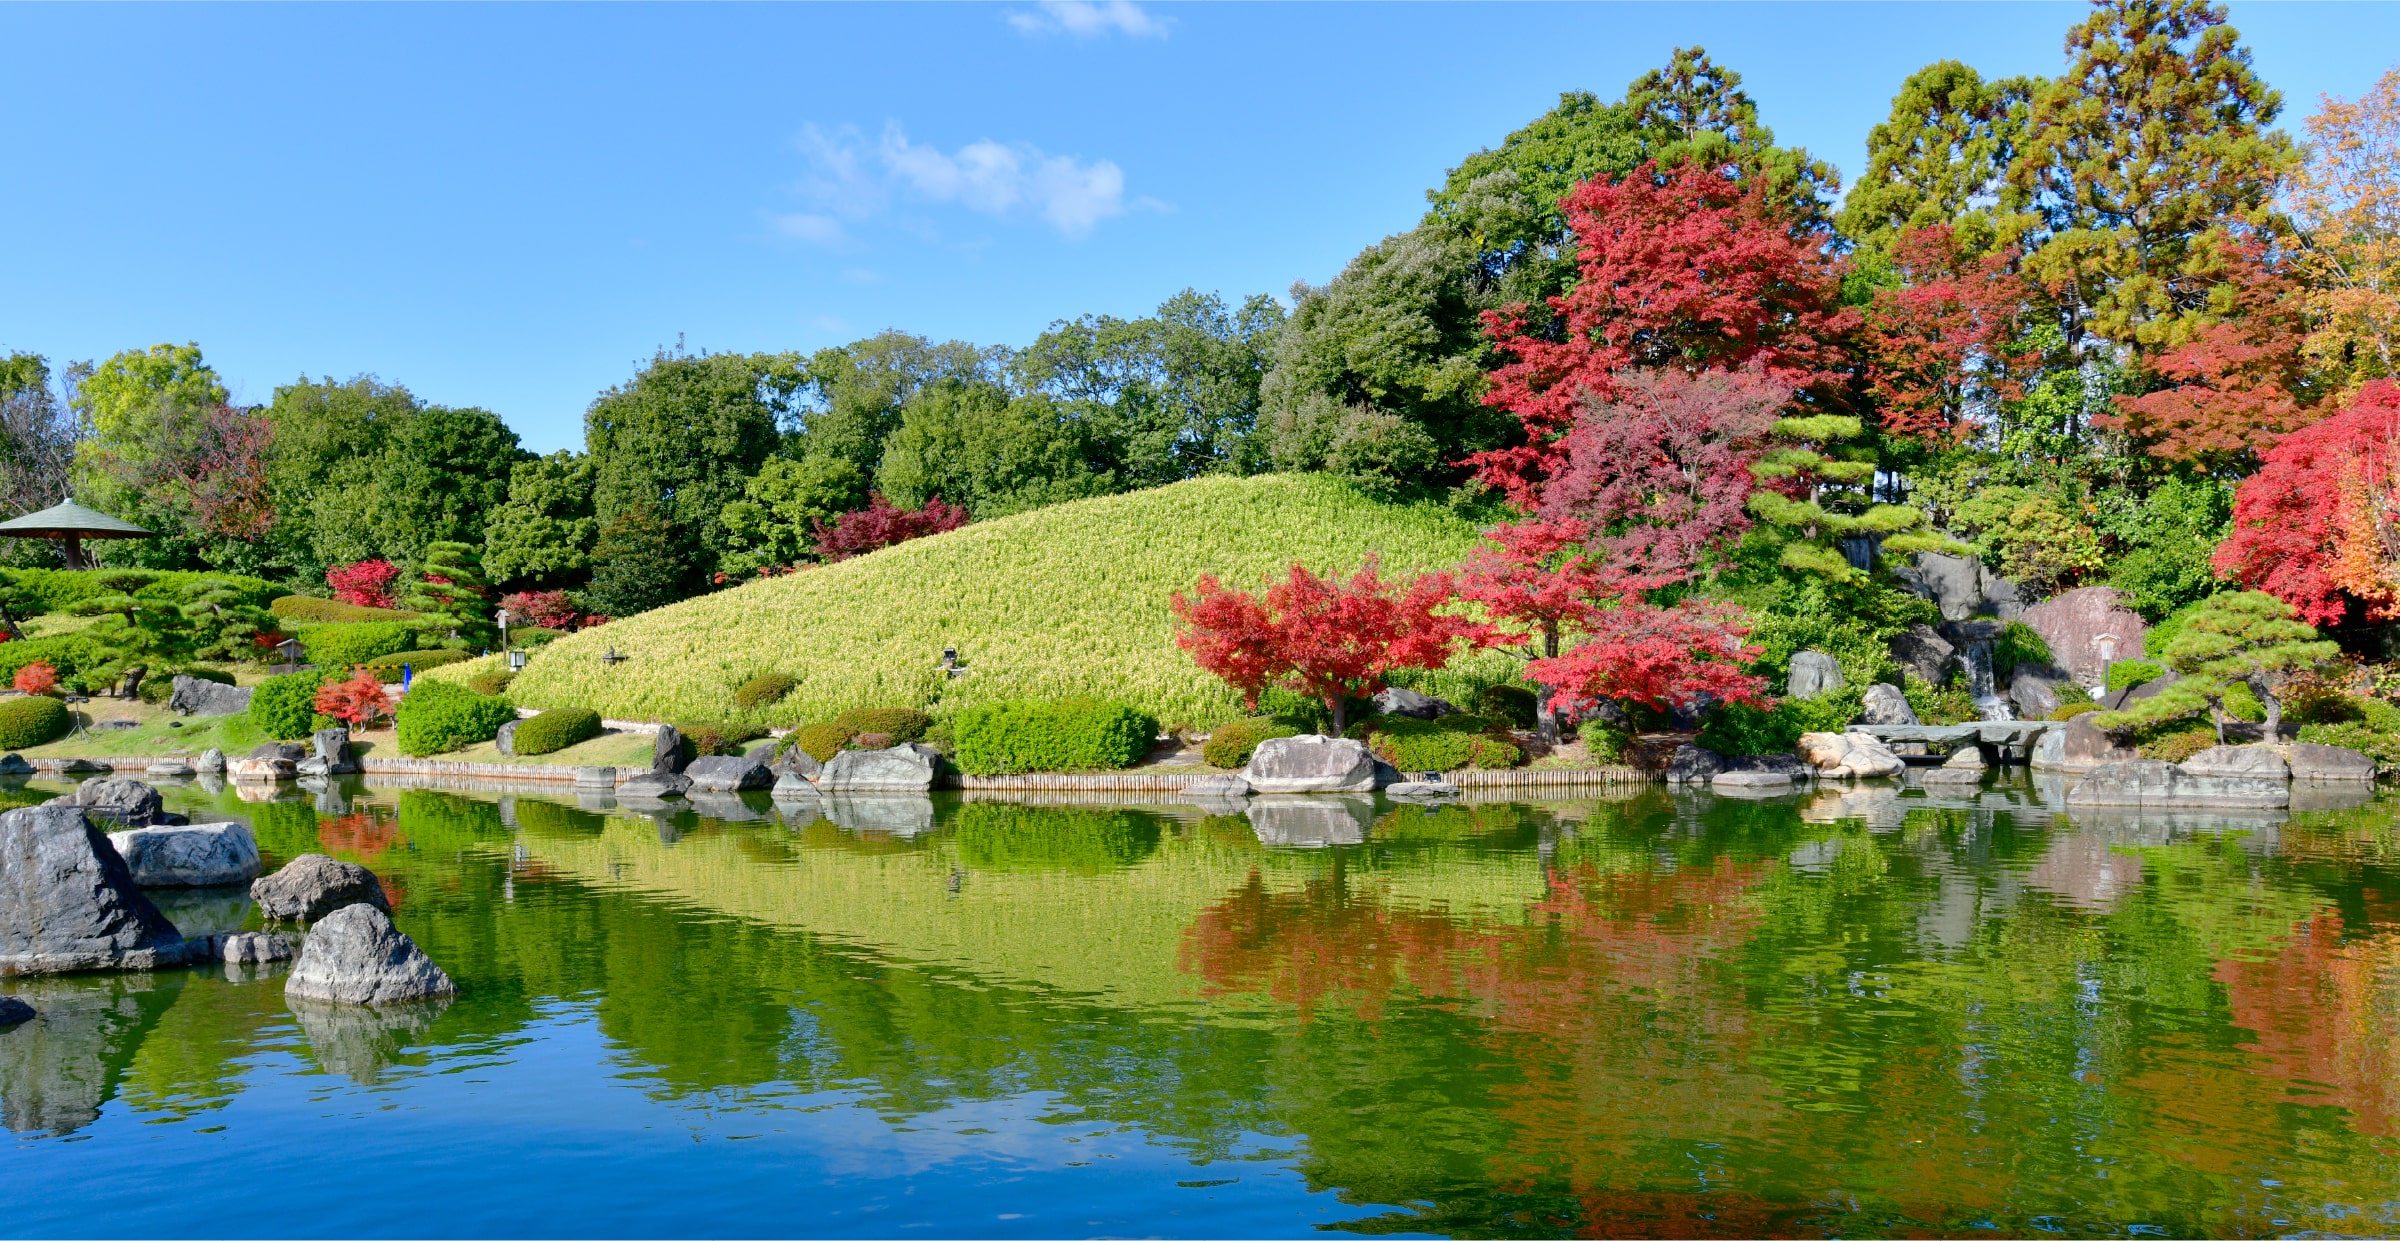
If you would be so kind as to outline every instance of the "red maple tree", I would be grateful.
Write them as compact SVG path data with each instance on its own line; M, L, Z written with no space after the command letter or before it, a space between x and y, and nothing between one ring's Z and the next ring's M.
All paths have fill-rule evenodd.
M1346 728L1345 699L1382 690L1389 673L1402 669L1439 669L1462 649L1491 641L1491 627L1439 610L1457 596L1455 581L1446 573L1427 574L1405 585L1384 582L1373 556L1345 583L1332 574L1320 577L1294 562L1283 579L1256 596L1223 587L1213 575L1203 575L1191 596L1177 592L1172 605L1182 628L1176 639L1201 668L1227 681L1253 709L1264 687L1277 683L1325 703L1336 736Z
M966 525L970 516L965 508L946 504L936 495L918 510L903 510L892 505L879 493L871 493L868 507L841 514L830 527L820 520L814 526L817 552L826 560L836 561L923 536L945 532Z
M2391 487L2396 445L2400 445L2400 385L2378 380L2367 385L2344 411L2287 435L2264 455L2261 470L2241 483L2235 494L2234 531L2215 551L2212 563L2220 575L2290 603L2305 621L2320 625L2339 623L2347 614L2352 593L2344 589L2342 560L2354 552L2343 545L2359 537L2349 513L2362 492L2385 491Z
M1591 618L1591 638L1558 657L1531 662L1526 674L1575 708L1604 699L1664 710L1693 703L1705 695L1719 702L1760 702L1766 681L1742 670L1760 656L1760 649L1741 642L1748 632L1736 609L1691 599L1665 608L1630 599Z
M341 721L354 729L364 730L390 711L390 704L383 685L371 672L362 670L348 681L326 683L318 688L313 704L316 711Z
M513 592L502 597L498 605L508 612L513 624L527 624L551 629L572 630L577 626L581 616L568 592L561 590Z
M1486 532L1486 543L1464 564L1460 578L1460 597L1483 606L1486 618L1496 626L1492 644L1518 647L1528 659L1557 657L1562 638L1582 632L1601 609L1601 597L1615 592L1622 581L1583 549L1590 527L1577 518L1505 524ZM1558 726L1549 686L1537 688L1537 728L1546 740L1558 740Z
M2022 361L2006 348L2020 333L2037 288L2016 271L2014 249L1975 256L1959 246L1949 225L1940 224L1903 234L1894 241L1892 259L1902 285L1877 291L1864 317L1859 334L1861 359L1884 432L1939 447L1957 442L1968 433L1970 409L1979 401L2017 400L2023 393Z
M392 608L395 602L391 587L400 575L400 569L388 561L379 558L328 568L325 575L328 586L332 588L336 599L361 607Z
M1754 365L1792 391L1831 385L1848 359L1839 343L1855 327L1856 312L1839 306L1841 274L1825 224L1798 216L1763 183L1694 163L1664 171L1648 163L1620 177L1585 181L1559 202L1578 240L1579 281L1568 294L1548 300L1564 330L1555 337L1533 330L1521 308L1485 314L1486 333L1509 360L1492 373L1485 403L1507 409L1523 423L1527 443L1470 457L1482 480L1505 489L1522 508L1534 509L1536 489L1562 462L1561 438L1574 424L1588 392L1604 401L1616 397L1616 376L1634 368L1740 370Z
M2150 359L2149 370L2165 384L2146 394L2116 397L2116 412L2094 418L2095 425L2125 430L2157 457L2215 465L2235 464L2262 454L2283 435L2314 420L2302 398L2305 387L2301 349L2308 325L2301 311L2305 303L2300 283L2267 259L2255 241L2226 252L2227 277L2216 286L2218 319L2199 328L2187 341Z
M13 687L20 693L37 696L52 694L57 688L59 679L55 668L48 661L35 660L19 668L13 677Z

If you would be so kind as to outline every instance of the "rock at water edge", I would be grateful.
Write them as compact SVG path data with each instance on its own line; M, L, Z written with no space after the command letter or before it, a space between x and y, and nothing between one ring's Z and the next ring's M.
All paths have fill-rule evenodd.
M661 724L655 736L651 769L655 773L673 774L680 773L684 767L683 737L672 725Z
M227 757L221 749L209 748L201 754L195 764L196 771L202 774L223 774L227 767Z
M2289 780L2292 768L2271 746L2256 744L2236 746L2221 745L2208 748L2177 765L2188 775L2206 777L2226 777Z
M388 913L388 902L378 880L367 868L319 854L303 854L277 871L252 883L251 894L267 918L314 922L353 904L366 904Z
M1789 789L1794 787L1792 779L1787 775L1778 772L1758 771L1726 771L1714 776L1710 781L1712 788Z
M2289 804L2289 785L2278 779L2193 776L2164 761L2139 759L2105 764L2090 771L2068 792L2069 807L2143 806L2238 809L2278 809Z
M254 932L235 932L214 937L215 953L225 964L257 964L291 959L299 949L291 937L278 934Z
M263 863L249 828L236 822L190 826L155 826L110 833L108 839L122 857L135 884L145 888L206 887L246 883L258 877Z
M316 924L305 941L284 990L287 997L328 1002L376 1006L410 1002L455 994L455 984L405 935L397 931L385 910L374 905L354 904L333 911Z
M2036 739L2029 758L2031 767L2036 771L2087 772L2105 764L2139 759L2138 752L2118 744L2105 732L2092 725L2087 715L2078 715L2061 726L2047 729Z
M924 792L931 789L939 772L940 753L920 743L907 743L878 750L843 750L825 765L816 781L818 789L827 792Z
M1670 783L1692 783L1707 782L1726 768L1724 759L1712 751L1697 745L1687 743L1678 746L1672 755L1664 774Z
M780 802L797 802L814 800L819 796L816 786L798 774L787 771L778 776L771 790L771 799Z
M1455 797L1461 794L1460 786L1446 781L1402 781L1388 785L1384 790L1387 796L1397 799L1426 799Z
M1186 798L1225 799L1239 799L1248 796L1252 790L1246 779L1239 774L1228 773L1198 776L1187 780L1180 791Z
M1355 740L1307 735L1260 741L1242 775L1251 788L1262 793L1371 793L1376 787L1376 761L1363 743Z
M1819 776L1834 778L1871 778L1898 775L1906 764L1879 739L1864 733L1803 733L1796 744L1799 757L1815 769Z
M109 776L87 779L79 785L74 796L74 802L92 812L94 818L105 818L124 827L137 828L150 824L162 811L162 800L158 791L146 783L129 778Z
M23 758L21 754L10 752L0 758L0 776L31 776L37 772L37 768L29 761Z
M158 968L182 963L191 950L172 924L138 889L120 856L77 806L53 802L0 814L0 973L59 973L93 970Z
M2309 743L2294 743L2289 748L2291 777L2296 780L2319 781L2373 781L2377 771L2376 761L2365 754L2343 747Z
M631 776L618 783L615 788L617 795L626 798L660 799L683 796L691 789L691 782L680 774L651 771Z
M771 787L776 777L763 762L748 757L708 756L691 760L682 773L689 781L692 789L704 792L728 792Z
M245 758L230 760L227 765L227 774L234 782L255 784L284 782L296 778L299 769L296 761L277 758Z

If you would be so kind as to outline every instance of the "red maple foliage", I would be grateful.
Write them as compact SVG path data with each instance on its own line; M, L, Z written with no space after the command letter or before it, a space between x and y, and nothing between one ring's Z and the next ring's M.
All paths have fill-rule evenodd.
M2356 494L2361 484L2379 489L2390 485L2396 444L2400 444L2400 385L2378 380L2367 385L2344 411L2287 435L2264 455L2261 470L2241 483L2235 494L2234 532L2217 548L2212 563L2220 575L2288 602L2311 624L2332 624L2345 618L2350 597L2340 582L2337 564L2343 553L2345 497Z
M1547 520L1579 519L1592 531L1591 550L1605 568L1613 593L1652 589L1686 578L1710 550L1736 538L1751 525L1745 506L1755 483L1749 467L1765 449L1779 411L1790 403L1794 390L1756 365L1740 371L1631 370L1613 375L1611 396L1589 395L1573 427L1558 444L1552 475L1539 491L1539 513Z
M354 729L364 729L391 710L383 684L370 672L362 670L349 681L321 685L314 698L315 711L341 721Z
M503 596L498 605L508 612L512 624L528 624L550 629L571 630L577 627L581 616L568 593L563 590L513 592Z
M1624 582L1584 551L1590 528L1577 518L1505 524L1486 532L1486 541L1462 567L1460 597L1482 605L1487 619L1496 625L1492 644L1519 647L1529 658L1557 656L1562 638L1583 630L1600 609L1599 598L1620 590ZM1537 715L1543 736L1556 739L1557 727L1548 686L1537 691Z
M398 567L384 559L372 559L327 569L325 577L337 600L363 607L391 608L395 603L391 587L401 573Z
M272 423L263 410L219 405L212 408L203 421L196 446L187 469L187 491L200 529L224 539L251 540L267 533L277 518L268 487L268 452L273 438Z
M1526 674L1575 708L1605 699L1664 710L1687 705L1706 695L1720 702L1760 702L1766 686L1764 679L1742 670L1762 653L1740 641L1749 631L1732 608L1691 600L1666 608L1631 599L1592 618L1590 639L1558 657L1531 662Z
M814 524L817 551L827 561L836 561L923 536L945 532L966 525L970 517L963 507L945 504L937 495L916 511L895 508L879 493L871 493L869 507L841 514L830 528L820 520Z
M59 679L55 668L48 661L35 660L19 668L13 679L13 686L18 692L29 695L49 695L57 689Z
M1868 386L1875 399L1879 423L1887 433L1937 446L1956 442L1968 433L1970 408L1979 400L2015 400L2023 393L2022 363L2004 347L2018 335L2037 288L2016 271L2014 249L1977 256L1963 251L1946 223L1903 234L1894 241L1892 258L1902 286L1878 291L1860 326L1860 348Z
M2218 287L2220 319L2199 329L2188 341L2150 360L2150 370L2167 385L2143 395L2116 397L2117 413L2094 418L2095 425L2123 430L2145 445L2152 455L2172 460L2224 464L2264 453L2279 437L2313 420L2313 412L2302 403L2302 343L2306 334L2303 291L2297 280L2267 260L2254 241L2225 255L2229 274Z
M1176 593L1172 606L1183 627L1176 639L1202 669L1221 677L1255 707L1260 690L1277 683L1325 703L1337 735L1345 728L1344 699L1381 690L1392 670L1441 668L1463 648L1489 643L1495 635L1491 627L1437 610L1456 598L1456 584L1448 573L1427 574L1404 586L1382 581L1378 563L1373 557L1345 583L1292 563L1285 578L1256 596L1223 587L1213 575L1203 575L1191 597Z
M1619 178L1586 181L1560 201L1578 241L1579 280L1570 293L1548 301L1565 330L1556 340L1532 330L1523 312L1485 314L1486 333L1509 360L1492 373L1486 402L1518 416L1528 443L1470 457L1483 480L1504 488L1519 506L1532 510L1535 490L1561 463L1560 437L1575 423L1587 392L1607 401L1616 397L1616 375L1634 368L1738 370L1754 365L1791 390L1830 385L1847 358L1840 344L1857 322L1856 312L1839 306L1841 273L1824 224L1798 217L1761 182L1732 179L1721 170L1690 163L1667 172L1647 163Z

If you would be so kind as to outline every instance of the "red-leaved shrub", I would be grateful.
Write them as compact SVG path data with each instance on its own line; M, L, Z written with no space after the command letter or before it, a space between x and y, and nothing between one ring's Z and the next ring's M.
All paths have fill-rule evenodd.
M500 607L507 611L512 625L532 625L565 631L574 629L582 619L568 593L562 590L514 592L501 597Z
M396 606L391 587L401 573L398 567L384 559L373 559L330 568L326 572L326 581L340 601L362 607L390 608Z
M349 681L323 684L317 691L314 702L315 711L342 721L353 729L365 729L380 717L389 713L390 705L383 685L372 672L362 670Z
M58 675L55 668L46 661L35 660L21 667L14 676L13 687L20 692L29 695L49 695L57 689Z
M830 528L820 521L815 524L817 552L827 560L839 560L923 536L945 532L965 525L970 517L963 507L945 504L938 496L930 499L920 510L905 510L894 507L879 493L872 493L869 507L841 514Z

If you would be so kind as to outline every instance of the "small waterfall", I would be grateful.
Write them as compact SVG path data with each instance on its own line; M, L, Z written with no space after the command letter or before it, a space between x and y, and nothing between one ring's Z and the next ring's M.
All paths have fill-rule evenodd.
M1987 721L2006 721L2016 719L2013 703L1997 689L1992 660L1992 639L1975 636L1966 642L1958 657L1967 675L1968 689L1981 719Z

